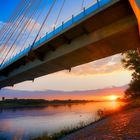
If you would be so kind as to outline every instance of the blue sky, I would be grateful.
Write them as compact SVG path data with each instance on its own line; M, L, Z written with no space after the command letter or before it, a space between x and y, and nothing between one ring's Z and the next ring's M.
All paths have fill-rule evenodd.
M6 22L13 11L14 8L15 10L16 5L21 1L19 0L13 0L15 1L11 0L0 0L0 21L5 22Z
M43 0L43 4L40 7L40 9L44 12L39 14L41 14L38 20L37 19L37 15L31 18L33 23L34 21L38 24L34 29L31 34L31 35L27 41L23 40L25 39L25 37L23 33L16 42L15 44L17 47L16 51L12 54L16 54L19 50L20 46L23 46L23 42L26 42L25 47L25 48L29 46L30 43L31 45L38 31L40 26L43 21L43 20L47 14L48 10L49 9L51 4L52 4L53 0ZM66 19L73 16L71 15L74 14L78 12L82 9L83 0L65 0L65 3L62 11L61 12L59 19L58 17L57 25L60 24L62 24L62 21L68 20ZM1 0L0 3L0 24L2 25L8 21L8 19L12 13L16 8L17 6L20 2L20 0L11 1L9 0ZM60 8L61 7L64 0L57 0L53 9L47 20L47 21L44 26L40 33L38 38L42 37L53 27L55 22L56 22L56 18L58 15ZM91 0L87 0L85 1L83 6L87 6L88 5L92 2L94 2ZM13 35L9 42L12 42L16 36L16 35ZM26 18L29 18L30 15L29 12L27 16L26 14ZM17 35L20 31L18 31L16 30ZM43 9L43 8L45 4L45 9ZM5 45L10 47L8 43L8 46L7 44ZM17 42L20 42L18 45ZM30 27L28 29L32 27L30 25ZM21 37L22 35L22 39Z
M70 74L68 71L64 71L49 75L45 76L35 79L34 83L30 81L31 82L26 82L20 83L14 86L15 87L10 87L10 89L27 90L46 90L50 89L57 90L82 90L101 89L107 87L117 86L121 86L125 85L129 83L131 79L131 72L124 70L122 66L120 61L122 56L120 54L114 56L103 59L83 65L72 69L72 71ZM0 0L0 22L6 22L8 18L19 2L19 0ZM65 19L71 15L71 13L80 10L80 4L83 0L66 0L67 2L66 6L60 17L60 21L64 20ZM94 0L88 0L83 4L87 5L93 1ZM50 20L54 17L50 16ZM59 7L59 2L58 5Z
M13 11L20 2L22 0L0 0L0 21L5 22L6 22ZM66 15L68 13L70 13L66 16L69 16L73 14L71 13L75 13L77 10L78 12L81 7L82 2L83 0L66 0L66 5L65 3L64 11L61 17L61 21L63 17L64 18L67 18L63 16ZM93 2L95 0L84 0L84 4L83 6L86 6ZM60 6L62 2L62 0L57 0L57 6ZM56 8L54 12L57 10ZM52 3L52 0L48 0L51 1Z

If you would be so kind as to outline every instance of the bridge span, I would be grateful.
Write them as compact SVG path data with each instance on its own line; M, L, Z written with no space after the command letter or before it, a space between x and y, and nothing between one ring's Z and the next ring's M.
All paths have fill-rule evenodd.
M140 40L139 35L138 24L137 19L133 10L128 0L107 0L102 3L97 3L88 8L83 10L79 15L73 17L68 21L57 28L49 34L42 38L33 45L30 52L30 47L25 50L16 56L11 60L2 65L0 69L0 88L8 86L12 86L17 83L30 80L33 80L38 77L49 74L59 71L64 70L69 70L73 67L83 64L106 57L132 49L136 49L140 47Z

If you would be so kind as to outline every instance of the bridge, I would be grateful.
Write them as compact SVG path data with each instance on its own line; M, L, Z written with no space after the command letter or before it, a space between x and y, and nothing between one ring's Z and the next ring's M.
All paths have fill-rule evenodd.
M93 3L86 7L82 7L81 11L77 14L73 14L69 19L63 22L59 25L54 27L43 36L44 37L39 38L39 34L43 27L46 21L48 16L53 8L55 4L55 0L46 14L46 18L43 20L42 24L32 42L32 44L22 49L15 54L11 56L10 52L16 48L12 48L15 44L11 45L11 47L7 47L5 44L0 47L4 48L1 53L2 55L1 59L0 72L0 88L13 85L24 81L33 80L38 77L49 74L59 71L64 70L69 70L73 67L96 60L119 53L129 50L136 49L140 49L140 44L139 31L138 27L140 27L140 4L139 0L97 0L93 2ZM2 39L9 29L9 35L10 33L10 27L3 27L0 33ZM64 4L63 2L61 8L58 14L59 17ZM29 25L30 20L27 20L27 25ZM17 38L21 34L23 33L18 33ZM34 29L33 23L31 29ZM33 9L34 13L32 16L36 13ZM26 26L24 25L22 31ZM16 29L15 27L15 32L17 32ZM20 26L21 23L18 22Z

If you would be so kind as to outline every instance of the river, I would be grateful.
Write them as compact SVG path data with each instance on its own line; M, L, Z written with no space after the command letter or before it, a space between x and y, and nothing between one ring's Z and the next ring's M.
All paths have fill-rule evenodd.
M87 124L94 121L98 119L97 112L100 109L118 109L124 103L113 101L111 102L94 102L84 103L61 105L50 106L35 108L31 108L11 109L1 109L0 112L0 140L28 140L30 136L31 137L35 137L40 135L44 133L48 133L50 135L52 134L68 128L72 128L79 125Z

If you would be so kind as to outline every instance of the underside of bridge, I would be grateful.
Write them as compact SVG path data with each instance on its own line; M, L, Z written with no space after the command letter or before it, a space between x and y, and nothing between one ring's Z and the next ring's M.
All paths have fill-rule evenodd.
M17 83L29 80L33 80L38 77L66 69L70 69L73 67L93 61L119 53L121 53L127 50L135 49L140 47L140 41L138 27L136 18L134 13L128 1L129 0L121 0L105 6L94 13L79 23L74 25L53 38L53 39L42 44L27 55L21 58L17 61L8 66L0 71L0 88L7 86L12 86Z

